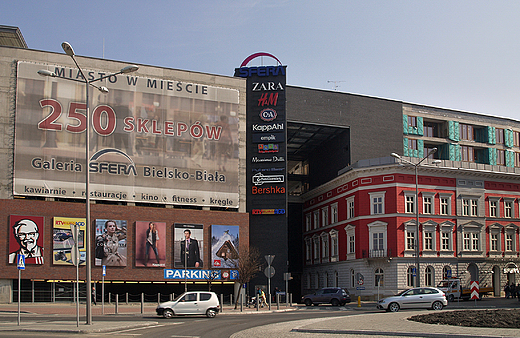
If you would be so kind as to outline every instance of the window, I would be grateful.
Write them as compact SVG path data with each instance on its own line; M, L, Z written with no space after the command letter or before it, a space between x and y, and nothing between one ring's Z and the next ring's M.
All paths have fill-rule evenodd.
M471 241L472 245L471 250L474 251L479 251L480 247L479 245L480 235L479 233L472 233L471 236Z
M372 215L377 214L384 214L385 210L384 202L384 198L385 192L379 192L377 193L370 193L371 205L371 213Z
M474 148L469 146L460 146L461 156L461 161L468 162L475 162Z
M425 286L433 286L434 284L434 274L433 267L429 266L427 266L425 270Z
M379 268L378 267L375 271L374 276L375 284L376 288L378 286L380 287L384 285L384 274L383 269Z
M516 131L515 130L513 135L514 142L514 146L519 147L520 147L520 132Z
M493 251L497 251L499 250L498 243L499 236L498 233L491 233L490 236L491 243L490 250Z
M322 207L322 224L320 224L324 227L328 225L329 225L328 216L328 207L324 207L323 209Z
M415 213L415 195L410 194L406 194L405 197L405 212L408 213Z
M434 208L433 199L433 195L425 195L425 193L423 193L423 213L426 214L434 214Z
M306 254L306 260L310 262L312 259L312 242L310 238L306 238L305 240Z
M371 257L386 257L387 241L386 237L387 231L387 223L379 221L376 221L368 224L370 240L369 244L370 254Z
M447 231L442 231L441 234L441 249L444 251L450 251L451 249L451 233Z
M339 285L339 274L336 270L334 273L334 287L338 287Z
M318 236L316 234L313 238L313 258L316 263L318 262L320 257L319 252L320 254L320 241Z
M440 214L443 215L449 215L451 214L451 210L450 205L451 207L451 195L441 194L440 195Z
M498 205L498 201L496 200L491 200L490 198L489 203L490 212L489 210L490 215L488 216L493 217L498 217L497 213Z
M460 132L460 139L462 140L473 141L475 140L473 126L465 124L459 124Z
M438 128L436 123L428 122L424 122L424 128L423 126L424 136L427 137L438 137Z
M478 198L463 198L462 201L462 215L465 216L478 216Z
M313 216L313 228L315 229L319 228L319 210L315 210L317 211L314 211Z
M408 139L408 148L413 150L417 150L418 149L417 144L417 140L415 139Z
M378 250L376 251L383 250L384 248L384 242L383 244L384 234L382 233L373 233L373 250Z
M347 200L347 219L351 219L351 218L355 217L355 210L354 197L349 197Z
M496 159L496 163L497 165L501 165L505 166L505 151L503 150L497 149Z
M498 128L495 129L496 139L496 144L504 144L504 129Z
M506 246L506 251L513 251L514 247L513 246L513 233L506 233L505 239L506 238L505 242Z
M354 288L356 284L355 281L355 273L354 269L351 269L350 272L350 284L351 288Z
M415 248L415 232L407 230L406 233L406 249L409 250L414 250Z
M332 224L338 222L338 203L335 203L331 205L331 222Z
M452 271L450 266L445 266L444 265L442 275L443 277L441 278L446 279L449 277L451 277L451 271Z
M410 287L414 287L415 285L415 277L414 270L415 272L415 267L411 266L407 268L407 286Z
M305 229L306 231L310 231L312 227L312 220L310 212L309 214L308 212L305 216Z
M347 256L351 256L348 258L355 258L355 227L351 225L347 225L345 228L347 241L348 241L347 245Z
M512 218L513 212L513 201L506 200L505 202L504 200L504 217L507 218Z
M425 232L424 235L425 236L424 241L424 250L433 250L433 232Z
M355 237L356 236L353 235L349 236L349 253L355 253Z
M331 260L336 261L338 256L338 232L335 230L331 230L329 234L330 235L331 253Z
M413 116L408 116L408 126L415 127L417 127L417 117Z
M469 251L471 247L470 246L471 241L469 233L464 233L463 236L463 247L465 251Z

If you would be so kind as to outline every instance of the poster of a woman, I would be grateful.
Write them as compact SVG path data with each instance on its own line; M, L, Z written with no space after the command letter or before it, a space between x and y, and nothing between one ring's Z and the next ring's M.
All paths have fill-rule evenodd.
M127 232L127 222L124 220L116 220L96 219L96 230L95 265L98 266L104 265L109 266L126 266L127 262L127 246L126 242Z
M135 242L135 248L136 252L135 265L137 267L165 267L166 253L166 222L140 221L136 221Z

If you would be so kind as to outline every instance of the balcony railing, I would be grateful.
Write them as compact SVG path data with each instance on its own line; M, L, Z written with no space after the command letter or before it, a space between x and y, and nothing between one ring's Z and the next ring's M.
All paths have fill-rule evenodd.
M380 250L363 250L362 252L363 258L383 258L392 257L391 254L391 250L389 249L382 249Z

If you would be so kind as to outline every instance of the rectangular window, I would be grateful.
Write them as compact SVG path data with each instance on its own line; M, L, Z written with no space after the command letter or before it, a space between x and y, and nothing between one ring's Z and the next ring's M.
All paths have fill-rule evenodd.
M473 147L465 146L460 146L461 156L461 161L468 162L475 162L474 149Z
M351 197L347 199L347 219L351 219L351 218L355 217L355 210L354 197ZM380 199L379 203L382 203L382 198L381 196Z
M305 219L306 225L305 227L306 231L310 231L311 230L311 226L312 220L311 215L309 212L307 215L306 213Z
M462 201L462 212L463 216L478 216L478 199L463 198Z
M335 236L331 236L331 256L333 257L337 257L338 255L338 240L337 235L333 235Z
M414 250L415 246L415 233L410 231L407 231L406 236L407 250Z
M351 236L349 236L349 253L355 253L355 236L353 235Z
M417 140L415 139L408 139L408 148L413 150L417 150L418 149L417 144Z
M479 234L477 233L472 233L472 250L475 251L479 251Z
M490 200L489 202L490 212L490 217L497 217L497 207L498 201L494 200Z
M424 122L423 130L425 138L426 137L438 137L437 126L437 124L429 122Z
M491 236L491 250L494 251L498 251L498 234L494 233L492 233Z
M384 234L385 233L373 233L373 250L384 250L383 242Z
M513 136L514 146L519 147L520 147L520 132L516 131L515 130Z
M406 206L406 213L414 213L415 211L415 196L413 195L407 195L405 196Z
M442 250L449 251L450 249L450 233L448 232L442 232L441 234L442 246Z
M431 232L425 232L424 235L425 236L424 241L424 249L427 250L433 250L433 233Z
M470 238L470 234L468 233L464 233L463 236L463 244L464 250L469 251L471 247L470 244L471 243Z
M323 227L329 225L328 216L328 207L326 207L322 209L322 224L321 224Z
M504 216L506 218L512 218L512 208L513 202L511 201L505 201L504 204L505 211Z
M423 213L426 214L432 214L432 197L430 196L424 196L423 199Z
M460 139L462 140L473 141L475 140L473 126L465 124L459 124L460 132Z
M471 202L471 216L478 216L478 200L474 199L472 199Z
M383 196L375 196L373 197L372 198L372 206L373 214L383 214L383 205L384 199L383 201Z
M497 155L496 162L497 160L497 165L505 165L505 151L503 150L497 149Z
M512 251L513 249L513 234L510 233L506 233L506 251Z
M313 225L314 229L320 228L319 227L319 211L314 211L313 216Z
M408 116L408 125L412 127L417 127L417 118L414 116Z
M338 204L336 203L332 205L331 206L331 223L335 223L338 222Z
M443 215L448 215L449 198L440 198L440 214Z
M496 144L504 144L504 129L498 128L495 129L496 137Z

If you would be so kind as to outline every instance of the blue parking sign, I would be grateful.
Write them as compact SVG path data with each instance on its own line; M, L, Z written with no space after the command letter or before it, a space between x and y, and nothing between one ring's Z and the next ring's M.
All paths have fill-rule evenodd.
M25 270L25 255L21 254L18 254L17 257L17 266L19 270Z

